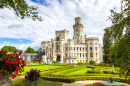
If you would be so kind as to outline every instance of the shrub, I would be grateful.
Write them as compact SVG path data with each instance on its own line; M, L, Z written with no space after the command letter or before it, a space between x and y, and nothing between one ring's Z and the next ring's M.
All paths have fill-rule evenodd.
M80 62L76 63L79 65L84 65L84 63Z
M97 62L91 60L91 61L88 62L93 65Z
M60 62L54 61L51 63L58 64Z
M35 70L31 69L29 70L31 71L27 72L27 74L28 76L25 75L25 79L32 81L38 80L38 79L40 76L39 72L41 71L36 69Z
M103 71L101 71L91 70L89 71L88 69L87 73L94 73L99 74L103 74Z

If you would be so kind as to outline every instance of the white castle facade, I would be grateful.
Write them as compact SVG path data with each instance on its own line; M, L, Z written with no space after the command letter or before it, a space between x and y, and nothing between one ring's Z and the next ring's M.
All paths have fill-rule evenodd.
M99 43L99 38L97 37L88 37L85 35L83 35L83 29L84 27L81 22L81 18L80 17L76 17L75 20L75 24L73 26L73 39L69 39L68 37L69 33L66 29L59 31L56 30L55 32L55 36L54 41L52 38L51 41L43 41L41 42L42 52L44 52L44 55L42 57L44 62L49 63L54 62L52 61L56 61L62 63L68 63L89 62L91 60L96 61L98 63L102 62L103 58L102 55L103 57L103 51L101 45Z

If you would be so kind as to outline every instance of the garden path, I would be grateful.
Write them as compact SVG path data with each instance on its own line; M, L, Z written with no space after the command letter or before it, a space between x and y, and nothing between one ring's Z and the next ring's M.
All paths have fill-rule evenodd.
M63 83L63 86L84 86L88 84L91 84L97 82L102 82L104 80L86 80L82 81L77 81L70 83L60 82ZM50 82L57 82L55 81L42 80L45 81L52 83ZM23 77L17 77L19 78L14 78L16 79L25 78ZM129 86L130 86L130 85L129 85L125 83L121 83Z

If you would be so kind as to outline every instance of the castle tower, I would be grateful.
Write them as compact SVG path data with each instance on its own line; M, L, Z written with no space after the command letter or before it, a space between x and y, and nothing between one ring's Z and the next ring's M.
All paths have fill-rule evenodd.
M75 24L73 26L74 34L73 38L75 43L84 43L83 31L83 27L84 27L81 23L81 18L80 17L76 17L75 20Z

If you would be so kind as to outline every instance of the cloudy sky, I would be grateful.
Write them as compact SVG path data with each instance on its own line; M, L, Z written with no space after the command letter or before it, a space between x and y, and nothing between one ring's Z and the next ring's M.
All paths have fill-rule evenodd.
M83 33L87 35L87 37L99 37L100 41L100 44L102 44L102 40L103 34L104 33L103 29L111 25L111 21L110 20L106 21L110 15L110 9L114 9L117 12L121 11L120 10L120 1L122 0L25 0L29 5L33 5L34 7L38 7L38 11L40 16L44 19L42 22L38 21L34 21L30 18L26 18L23 20L15 15L15 12L6 8L4 9L0 9L0 48L1 48L6 45L9 45L14 46L19 49L25 50L26 48L30 46L36 50L40 48L41 46L41 42L44 41L48 41L55 37L55 30L60 30L67 29L69 32L69 38L71 38L72 40L73 34L73 26L75 22L74 19L76 17L81 17L82 19L82 23L84 26Z

